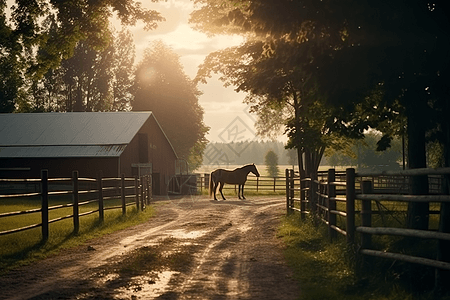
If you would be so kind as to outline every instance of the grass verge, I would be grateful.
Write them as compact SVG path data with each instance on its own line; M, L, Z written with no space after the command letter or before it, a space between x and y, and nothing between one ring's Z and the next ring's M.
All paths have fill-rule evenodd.
M88 215L80 218L80 229L78 234L73 234L73 228L72 219L68 219L50 224L49 229L49 238L46 242L42 242L41 228L37 228L3 236L0 236L0 275L13 268L33 262L58 253L62 249L74 247L82 244L89 240L120 230L145 222L154 215L154 210L150 205L143 211L137 211L135 207L127 207L127 215L122 215L121 210L113 210L105 211L104 222L100 222L97 214Z
M355 253L347 248L344 238L336 242L330 242L327 233L327 228L323 226L315 227L311 219L300 221L300 216L295 214L284 218L278 230L278 234L284 241L286 246L284 252L286 260L292 269L300 285L301 294L298 298L308 300L323 299L349 300L356 299L376 299L386 300L409 299L422 300L441 299L449 300L450 296L437 296L433 291L411 292L411 288L405 280L393 272L394 262L382 260L370 270L357 268L359 258Z

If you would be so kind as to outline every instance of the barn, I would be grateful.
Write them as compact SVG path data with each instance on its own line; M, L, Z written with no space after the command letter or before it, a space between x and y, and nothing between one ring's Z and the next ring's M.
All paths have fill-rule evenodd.
M62 113L52 112L50 113L32 113L0 114L0 178L39 178L41 169L48 169L49 177L70 177L73 170L79 170L79 177L87 177L96 178L100 169L105 177L119 177L123 174L128 177L139 175L151 175L153 180L153 194L166 194L168 181L176 174L177 156L173 147L152 112L74 112Z

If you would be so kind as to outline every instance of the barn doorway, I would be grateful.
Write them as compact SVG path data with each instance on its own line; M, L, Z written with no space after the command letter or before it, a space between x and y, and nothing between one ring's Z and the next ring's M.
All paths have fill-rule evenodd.
M152 187L154 196L155 195L161 195L160 182L160 173L153 173L152 176L152 180L153 185Z

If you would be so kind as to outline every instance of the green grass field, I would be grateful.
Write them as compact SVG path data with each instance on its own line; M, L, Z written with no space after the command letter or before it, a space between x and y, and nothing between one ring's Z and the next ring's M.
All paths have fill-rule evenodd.
M327 227L322 224L317 225L309 218L303 221L300 220L299 214L294 214L283 219L278 231L278 236L284 240L286 246L284 251L284 255L289 265L293 269L295 278L300 283L301 293L299 299L312 300L320 299L351 300L361 299L372 300L398 300L402 299L419 300L430 300L434 299L449 300L450 296L444 296L437 294L431 289L417 290L408 279L411 275L426 278L432 277L428 269L423 273L416 273L412 274L409 266L402 263L382 259L375 262L371 268L360 268L361 258L356 253L354 249L348 248L343 237L334 242L330 242L327 233ZM400 247L404 244L404 240L389 239L390 247ZM427 245L419 245L415 250L420 252L420 248Z
M49 238L46 242L42 242L41 227L36 228L6 235L0 236L0 273L17 266L21 264L26 264L45 257L51 254L55 253L64 248L68 248L79 245L90 239L94 238L147 221L153 215L154 211L152 207L148 207L143 211L138 212L135 206L128 206L126 215L123 217L121 209L107 210L104 213L104 223L99 222L98 212L88 215L80 217L80 226L78 234L74 234L73 229L73 218L66 219L49 224ZM22 211L40 207L40 198L16 198L14 199L0 199L0 213L15 211ZM0 218L0 230L2 231L40 223L41 219L41 213L34 213L25 215L6 217ZM68 207L49 211L49 220L72 214L72 207ZM68 197L60 197L49 201L49 206L58 205L68 203ZM97 202L80 207L80 213L94 210L98 208ZM105 201L105 207L120 205L120 199Z

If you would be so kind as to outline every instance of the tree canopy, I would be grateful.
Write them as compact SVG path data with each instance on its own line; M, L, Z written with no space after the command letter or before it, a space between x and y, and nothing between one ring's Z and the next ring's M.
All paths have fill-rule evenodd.
M246 47L244 59L219 70L229 82L230 73L240 79L244 74L248 80L244 84L239 81L230 82L239 89L262 94L265 101L262 105L286 99L286 86L297 89L289 96L297 103L293 118L287 120L287 132L293 147L298 149L300 171L304 167L301 156L305 154L305 162L316 165L307 152L321 154L315 146L323 141L316 138L317 134L340 133L350 137L361 137L369 127L384 131L379 143L379 149L388 148L393 135L403 133L405 126L408 143L408 168L426 168L426 143L435 139L444 145L445 165L450 167L450 119L443 116L449 108L449 57L447 53L450 46L448 6L445 0L426 1L422 0L363 1L345 0L270 0L232 1L196 0L204 5L194 13L191 19L199 29L214 34L220 32L231 32L243 34L247 37L247 43L261 43L263 51L255 52L253 47ZM428 227L427 207L412 203L409 208L409 215L413 229ZM251 63L263 59L272 67L272 77L265 73L260 81L253 80L253 73L261 71ZM411 184L413 194L425 194L429 188L426 178L413 177ZM324 110L320 119L311 118L304 110L311 111L310 103L317 104ZM246 70L240 73L235 71L236 67ZM325 125L315 127L319 120ZM205 69L215 69L206 64Z
M140 3L133 0L101 0L97 1L83 0L52 0L48 1L38 0L14 0L12 6L8 7L9 1L0 0L0 112L12 112L15 107L15 102L20 96L20 90L27 81L34 81L43 77L49 70L58 68L63 60L67 60L74 55L76 47L81 42L88 48L94 51L104 51L111 43L111 36L109 28L109 20L112 15L117 15L123 25L134 25L139 20L144 21L146 30L156 28L158 22L165 19L157 12L143 8Z
M135 72L135 79L132 91L134 95L133 110L138 111L144 110L153 112L173 145L179 157L188 160L191 170L201 165L202 154L207 142L205 136L209 128L203 124L203 109L198 103L198 98L201 94L194 83L184 72L177 54L169 47L160 41L155 41L145 52L143 60L138 65Z

